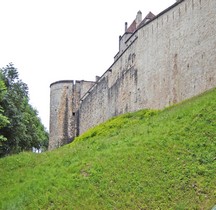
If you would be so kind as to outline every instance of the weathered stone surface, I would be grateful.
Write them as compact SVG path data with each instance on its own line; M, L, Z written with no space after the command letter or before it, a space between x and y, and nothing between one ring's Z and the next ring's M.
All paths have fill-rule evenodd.
M111 66L84 96L80 96L81 100L79 104L74 105L79 112L77 128L81 134L88 129L114 116L127 112L131 112L147 108L156 109L160 109L189 98L208 90L216 86L216 16L215 10L216 6L216 0L181 0L176 3L140 28L127 40L127 48L120 52ZM61 94L55 96L59 99L51 99L51 107L58 103L61 108L61 104L67 104L67 101L60 99L66 95L69 101L71 100L70 91L66 91L62 85ZM63 131L56 134L50 128L50 135L67 136ZM67 106L69 119L74 107ZM66 107L59 114L59 120L65 113ZM51 117L50 125L53 124L53 128L58 129ZM69 130L74 126L71 122ZM51 87L51 98L52 96L52 85ZM71 86L68 90L73 89Z
M122 55L111 67L112 72L106 72L99 83L83 101L80 107L80 133L84 132L89 128L108 119L112 116L145 108L159 109L181 101L201 93L216 86L216 70L215 66L216 60L216 15L215 11L216 1L212 0L201 1L199 0L185 0L161 15L137 31L130 39L134 41ZM135 36L139 37L134 42Z
M79 110L78 112L81 97L87 92L94 83L95 82L83 81L63 80L65 81L59 81L51 84L50 87L50 125L49 146L49 150L53 149L68 143L72 141L79 133Z

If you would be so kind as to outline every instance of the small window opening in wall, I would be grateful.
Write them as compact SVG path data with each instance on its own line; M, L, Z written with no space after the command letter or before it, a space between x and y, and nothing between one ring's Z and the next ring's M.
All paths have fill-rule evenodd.
M75 112L71 113L74 115L72 116L75 116Z
M188 70L190 66L188 63L187 66Z

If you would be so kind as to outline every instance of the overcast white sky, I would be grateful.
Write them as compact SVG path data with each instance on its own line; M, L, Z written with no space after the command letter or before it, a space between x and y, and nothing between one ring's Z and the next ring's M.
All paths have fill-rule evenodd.
M49 85L53 82L66 79L69 80L95 80L96 75L100 76L107 70L114 60L113 58L118 51L118 37L124 33L124 23L128 21L128 26L135 19L137 11L141 10L144 17L150 11L156 15L174 3L176 0L134 0L130 1L124 0L109 0L105 1L99 0L80 0L76 1L70 0L0 0L0 68L12 62L18 70L20 79L28 85L29 89L30 102L38 111L43 124L49 130Z

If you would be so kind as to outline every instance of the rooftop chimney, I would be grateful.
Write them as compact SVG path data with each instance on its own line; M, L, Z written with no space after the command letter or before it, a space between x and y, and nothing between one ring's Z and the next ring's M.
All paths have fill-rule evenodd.
M125 33L127 31L127 27L128 23L126 21L125 23Z
M142 12L140 11L138 11L136 17L136 29L138 26L142 21Z

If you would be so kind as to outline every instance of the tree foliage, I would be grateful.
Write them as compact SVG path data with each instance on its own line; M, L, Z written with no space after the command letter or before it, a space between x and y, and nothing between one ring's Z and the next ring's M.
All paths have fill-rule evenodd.
M17 70L11 63L4 68L0 69L1 76L0 80L0 84L4 92L0 101L0 107L2 107L3 119L5 119L5 122L1 121L0 128L0 135L2 136L2 140L0 146L0 156L4 156L10 154L18 153L24 150L31 150L33 146L38 149L42 147L46 148L48 143L48 134L45 128L41 122L38 116L37 110L34 109L29 103L28 91L28 87L20 78Z
M0 105L0 129L5 127L8 123L9 125L9 121L7 117L5 116L4 115L4 111L2 107ZM0 71L0 102L1 102L3 98L6 93L6 87L2 79L2 75ZM2 144L1 142L8 140L0 133L0 145Z

